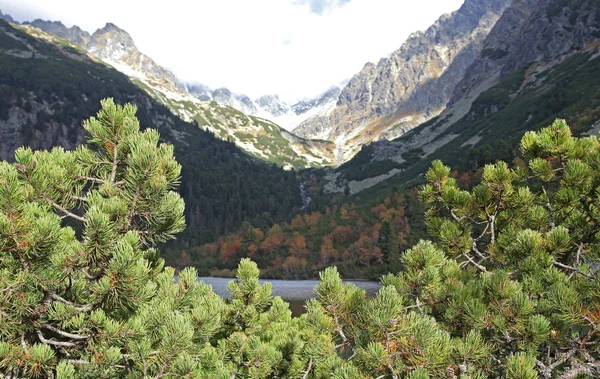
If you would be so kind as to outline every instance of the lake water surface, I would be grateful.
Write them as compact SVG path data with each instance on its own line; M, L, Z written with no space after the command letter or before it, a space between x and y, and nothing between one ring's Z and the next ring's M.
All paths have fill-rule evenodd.
M314 289L319 282L316 280L288 280L267 279L258 281L262 284L269 281L272 285L272 296L279 296L290 304L290 308L294 316L304 313L304 305L305 301L315 296ZM226 298L230 297L227 287L228 283L234 279L228 278L200 277L197 279L211 285L215 293ZM363 288L368 296L374 296L381 286L380 282L366 281L355 281L349 280L344 283L354 283L357 287Z

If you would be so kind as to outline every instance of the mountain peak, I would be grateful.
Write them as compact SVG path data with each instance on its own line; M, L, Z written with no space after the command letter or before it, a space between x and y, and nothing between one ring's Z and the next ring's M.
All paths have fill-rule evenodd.
M96 32L104 33L113 31L125 34L129 36L129 33L123 29L119 27L113 23L109 22L107 22L104 27L97 30Z
M104 27L96 30L92 36L94 39L111 37L118 38L122 42L127 42L127 45L135 47L135 44L132 37L128 32L111 22L107 22Z
M8 22L14 22L14 19L8 14L4 14L0 9L0 19L2 19Z
M109 21L104 27L97 30L92 35L88 45L88 50L93 54L97 56L101 59L109 59L114 61L118 61L126 57L139 53L139 52L130 34Z

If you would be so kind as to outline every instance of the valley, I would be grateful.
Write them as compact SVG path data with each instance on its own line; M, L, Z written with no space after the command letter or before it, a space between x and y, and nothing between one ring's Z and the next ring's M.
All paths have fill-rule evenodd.
M130 3L102 3L91 15L53 0L53 13L33 0L28 4L8 4L0 13L0 378L117 378L486 379L600 378L600 31L600 0L464 0L456 10L440 15L438 0L423 0L432 9L410 14L421 5L379 0L354 0L269 2L146 4L127 17L103 12L129 9ZM361 50L393 41L378 61L355 66ZM429 26L402 37L403 23L427 16ZM207 85L202 78L228 80L241 72L253 77L233 85ZM210 59L219 62L214 72L188 73ZM343 54L350 63L331 68L328 61ZM394 33L385 32L383 21L393 14ZM345 80L338 80L348 67L359 68ZM298 84L294 92L276 81ZM64 20L42 20L62 12Z
M600 121L597 74L599 61L598 20L585 5L556 11L555 0L479 2L468 0L456 12L442 16L426 31L414 33L389 57L368 65L340 88L335 86L320 96L291 104L274 94L253 99L225 88L212 89L203 84L181 82L175 75L138 50L129 33L110 22L90 35L76 26L68 28L58 21L34 21L4 26L6 63L36 52L40 48L26 44L28 50L18 50L19 43L32 37L57 48L61 59L104 65L123 74L131 83L129 98L151 109L158 103L178 118L220 140L235 144L240 152L227 157L234 162L247 155L292 171L279 183L273 197L257 196L238 172L233 175L236 184L224 198L220 191L199 191L194 185L185 185L183 194L193 200L188 211L188 224L202 232L170 244L165 251L168 262L182 267L191 262L204 274L233 275L234 262L250 253L277 256L277 261L263 264L266 276L312 279L327 261L321 252L337 226L353 229L356 237L331 249L351 269L345 275L374 279L388 268L381 250L373 250L374 262L365 262L365 243L370 240L370 249L379 249L377 238L383 221L368 213L397 191L410 201L407 220L393 224L394 233L408 236L407 247L425 236L423 220L413 190L424 182L423 174L435 158L451 164L457 174L477 179L480 168L499 159L510 161L518 159L517 142L524 131L540 129L556 118L567 118L576 135L583 135ZM95 107L84 90L83 100L66 102L55 95L52 103L19 93L21 105L13 99L7 111L11 133L4 140L13 142L2 147L5 160L22 143L47 148L57 143L70 148L84 141L81 135L62 136L58 125L65 119L60 109L71 103L80 109L81 116ZM193 150L198 144L189 144L189 129L176 128L173 118L161 116L172 141ZM290 226L295 216L319 217L318 231ZM268 235L278 235L275 250L268 254L260 246ZM260 232L254 243L238 240L252 228ZM297 233L304 238L296 254L289 249ZM355 208L362 210L349 219L339 215ZM24 84L9 80L11 94ZM216 176L209 176L215 188L223 188ZM536 54L524 54L525 46L535 46ZM44 129L54 136L49 140L41 136ZM247 208L260 197L263 205ZM29 83L30 90L39 91L38 83ZM50 120L51 130L41 127ZM276 226L285 232L272 231Z

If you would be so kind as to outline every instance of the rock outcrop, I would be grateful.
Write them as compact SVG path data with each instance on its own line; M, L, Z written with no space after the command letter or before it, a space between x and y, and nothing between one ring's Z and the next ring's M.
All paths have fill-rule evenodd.
M466 70L479 55L483 48L483 42L504 11L510 5L511 0L467 0L457 12L441 16L427 31L413 33L403 45L388 58L381 59L378 64L367 63L361 71L353 77L341 93L336 106L330 114L308 119L293 131L297 134L307 138L327 134L327 139L336 142L338 149L338 164L350 159L363 145L382 138L395 138L417 125L440 113L446 106L456 86L462 79Z
M455 90L450 103L452 104L490 77L497 75L502 78L529 63L536 62L544 66L549 66L579 50L595 39L600 37L600 17L597 12L598 1L590 0L567 3L557 0L515 0L511 7L507 9L487 37L480 55L469 68Z
M4 14L0 9L0 19L4 20L8 22L15 22L15 20L8 14Z

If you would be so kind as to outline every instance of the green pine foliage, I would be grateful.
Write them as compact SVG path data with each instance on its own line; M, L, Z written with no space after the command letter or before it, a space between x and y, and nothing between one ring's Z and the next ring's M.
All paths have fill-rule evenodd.
M159 143L159 133L151 129L141 130L132 105L119 106L110 99L104 101L98 114L84 123L89 143L70 152L58 147L48 151L17 150L15 164L0 163L0 332L0 373L6 377L108 378L179 377L227 378L234 377L260 378L272 376L299 377L308 356L306 340L314 334L299 327L299 319L292 320L288 305L279 298L272 298L270 285L259 286L257 265L247 260L240 264L237 282L230 284L232 299L229 303L213 293L210 287L196 281L197 273L194 269L183 269L175 281L174 268L165 268L155 245L170 240L185 228L183 199L176 193L182 167L173 159L173 146Z
M259 266L247 258L240 260L236 279L229 284L230 299L219 298L209 286L197 281L197 270L165 268L155 244L170 240L185 228L183 199L177 194L181 170L170 145L160 143L156 130L141 130L132 105L119 106L106 99L99 113L84 123L89 143L70 152L58 147L50 151L17 150L15 163L0 162L0 376L14 378L409 378L512 378L595 377L599 375L600 290L599 269L600 181L594 174L600 169L600 143L596 137L574 138L563 119L538 132L529 132L522 138L521 149L529 168L510 169L503 161L485 167L480 184L468 191L459 188L448 167L436 160L429 171L421 195L425 204L427 225L434 241L422 241L400 255L402 271L382 277L383 286L374 298L366 298L364 290L343 282L336 267L325 268L303 316L293 319L287 303L271 295L271 284L259 284ZM397 252L385 219L379 241L389 260ZM247 229L242 238L252 242L258 231Z

